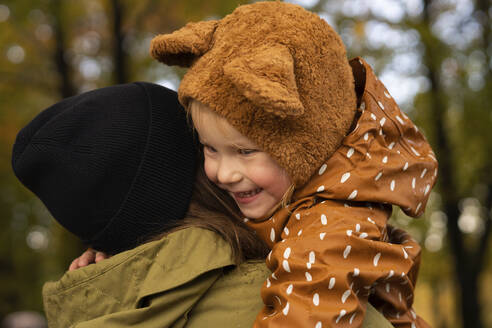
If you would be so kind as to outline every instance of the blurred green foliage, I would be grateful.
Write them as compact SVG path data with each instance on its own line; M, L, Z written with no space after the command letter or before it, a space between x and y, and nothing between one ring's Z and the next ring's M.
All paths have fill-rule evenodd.
M422 243L423 257L415 307L422 316L436 327L492 327L492 314L485 310L492 306L492 298L487 292L491 285L490 246L492 191L492 106L488 103L492 89L491 2L486 0L386 0L382 1L356 0L298 0L299 4L318 13L340 33L347 47L349 57L362 55L374 68L403 109L421 128L433 146L440 163L440 180L432 195L425 214L420 220L409 219L397 208L391 222L410 231ZM42 311L40 292L43 281L58 278L85 247L56 224L42 204L15 179L10 166L11 147L20 128L42 110L63 97L112 84L140 80L156 82L176 87L185 70L166 67L152 60L148 54L149 41L158 33L170 32L191 21L222 17L246 1L211 0L207 1L133 0L43 0L35 2L24 0L0 0L0 152L0 246L0 318L11 312L24 309Z

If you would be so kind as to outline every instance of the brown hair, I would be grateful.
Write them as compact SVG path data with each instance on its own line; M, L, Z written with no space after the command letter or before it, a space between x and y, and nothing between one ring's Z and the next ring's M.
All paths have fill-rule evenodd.
M208 180L201 164L197 174L192 198L186 215L184 219L176 222L172 228L152 238L151 240L157 240L172 232L190 227L198 227L210 230L217 233L230 245L234 261L237 265L246 260L255 259L265 259L270 248L257 236L255 232L244 223L239 210L236 205L230 197Z

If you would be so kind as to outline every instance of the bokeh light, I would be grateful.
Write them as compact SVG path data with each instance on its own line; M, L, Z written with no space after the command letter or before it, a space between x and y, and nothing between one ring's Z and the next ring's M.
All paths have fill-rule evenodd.
M6 55L9 61L15 64L18 64L24 61L25 56L25 52L23 48L21 46L17 45L12 45L14 46L9 47L7 51Z
M4 22L7 21L10 15L10 11L8 7L6 5L0 4L0 22Z
M40 226L33 226L26 236L26 242L27 244L31 249L39 251L47 248L49 244L49 234L48 230L44 227Z

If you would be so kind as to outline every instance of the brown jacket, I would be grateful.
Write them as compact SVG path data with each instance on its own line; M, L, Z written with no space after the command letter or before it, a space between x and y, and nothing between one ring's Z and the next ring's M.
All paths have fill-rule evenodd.
M257 318L255 327L361 327L368 300L397 327L427 327L426 323L412 311L413 295L420 259L420 246L401 230L392 230L389 238L387 221L391 214L393 205L399 206L407 215L418 216L423 213L428 197L437 177L437 164L433 151L418 129L398 107L382 83L377 79L369 65L359 58L351 61L360 99L359 116L353 129L345 138L338 149L319 169L306 185L295 193L292 203L264 221L248 222L273 249L266 263L273 273L262 287L262 296L266 305Z

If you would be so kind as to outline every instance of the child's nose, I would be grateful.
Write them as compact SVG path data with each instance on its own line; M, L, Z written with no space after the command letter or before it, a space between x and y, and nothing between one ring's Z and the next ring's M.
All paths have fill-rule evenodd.
M217 170L217 179L219 183L224 184L232 184L241 181L242 175L238 169L238 166L232 160L228 159L222 159L219 164Z

